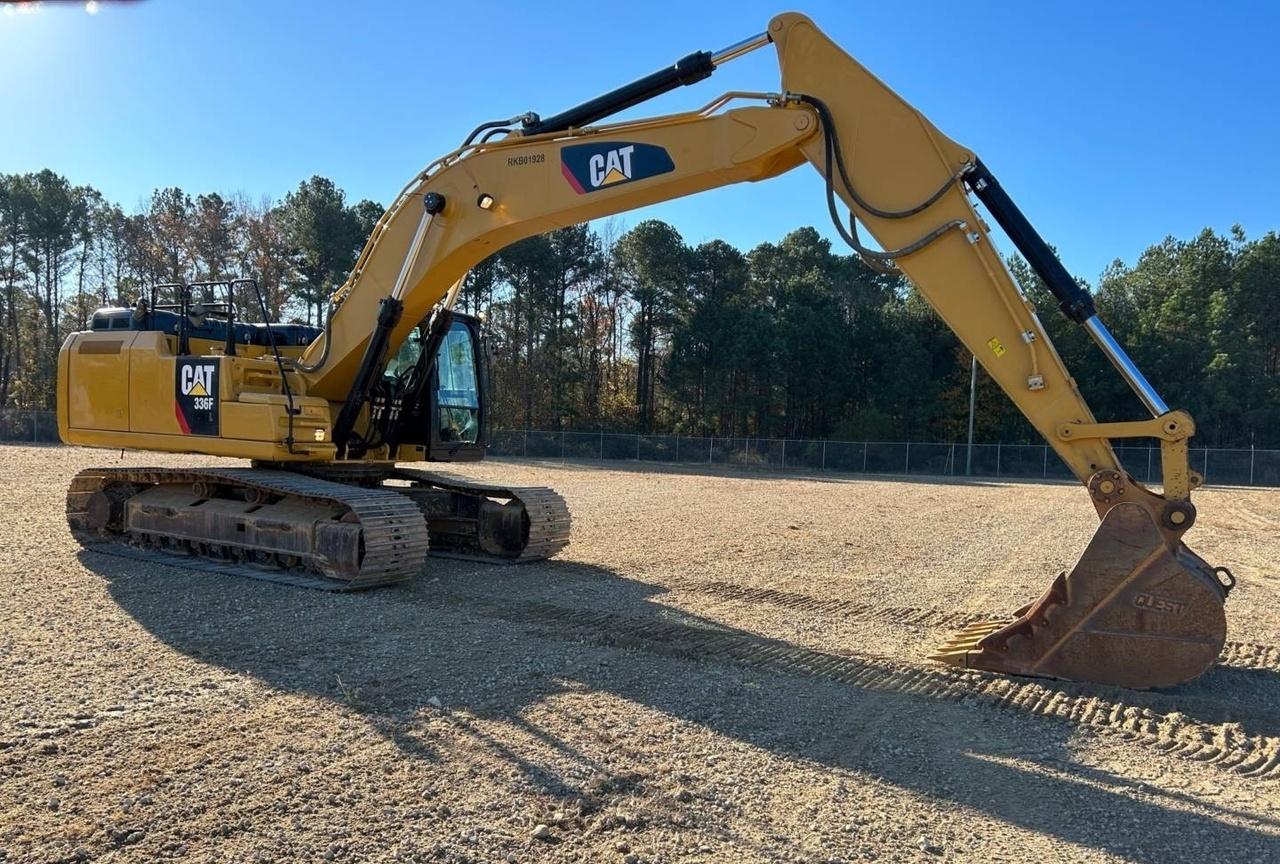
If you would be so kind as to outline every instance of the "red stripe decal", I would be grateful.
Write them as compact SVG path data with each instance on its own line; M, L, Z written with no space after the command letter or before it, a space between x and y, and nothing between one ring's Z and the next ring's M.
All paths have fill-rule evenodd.
M586 191L574 176L566 163L562 161L561 167L563 175L570 184L577 194L585 194Z
M176 400L174 403L175 415L179 425L183 434L190 435L191 431L189 424L184 415L180 404Z

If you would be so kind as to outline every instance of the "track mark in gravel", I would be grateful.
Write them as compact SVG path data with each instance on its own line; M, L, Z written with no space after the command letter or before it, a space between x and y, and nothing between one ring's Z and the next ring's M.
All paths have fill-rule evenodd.
M999 620L1008 616L995 613L968 613L919 607L889 606L838 599L829 599L775 589L749 587L715 581L674 583L671 588L683 592L708 595L737 602L766 604L783 608L818 614L836 615L853 620L932 628L962 628L979 622ZM1232 641L1227 641L1218 661L1220 665L1236 668L1280 671L1280 646Z
M919 607L889 606L838 599L831 599L767 588L748 587L717 581L695 582L677 582L671 586L680 591L710 595L723 599L748 603L761 603L800 611L841 616L855 620L867 620L923 627L962 627L1007 616L981 613L968 613Z
M1280 671L1280 647L1262 644L1227 641L1219 660L1219 664L1237 668Z
M953 702L967 701L1008 711L1060 720L1102 734L1117 736L1160 752L1215 766L1246 778L1280 776L1280 737L1244 734L1234 723L1204 724L1174 710L1164 713L1149 707L1123 703L1096 695L1083 685L1001 677L946 667L921 668L877 658L826 653L705 623L698 625L671 620L642 619L599 610L567 608L541 602L508 606L473 596L457 595L466 607L515 623L529 624L539 634L695 661L723 663L791 675L828 680L879 693L908 695ZM1180 697L1158 697L1176 704Z
M135 717L146 717L150 712L171 710L186 711L213 701L218 702L230 696L244 698L243 688L232 682L203 682L188 689L177 688L154 694L133 694L126 700L98 709L72 712L57 718L18 720L0 739L0 752L25 744L48 742L96 728L104 723Z
M1223 521L1224 525L1235 530L1246 530L1260 531L1268 533L1274 531L1277 526L1277 519L1272 516L1264 515L1255 510L1244 500L1234 502L1226 508Z

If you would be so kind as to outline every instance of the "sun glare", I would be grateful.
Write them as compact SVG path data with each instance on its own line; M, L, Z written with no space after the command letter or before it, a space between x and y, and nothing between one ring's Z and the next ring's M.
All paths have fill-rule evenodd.
M10 0L10 2L3 2L3 10L6 15L31 14L40 10L43 0ZM84 11L90 15L95 15L100 11L101 3L97 0L86 0L83 4Z
M5 3L4 10L7 15L23 14L30 14L38 11L40 4L39 0L27 0L27 2L9 3Z

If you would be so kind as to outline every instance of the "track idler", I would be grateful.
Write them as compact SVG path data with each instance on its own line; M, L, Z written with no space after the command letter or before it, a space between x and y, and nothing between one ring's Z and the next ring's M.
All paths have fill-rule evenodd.
M1226 632L1224 600L1234 581L1224 568L1212 568L1178 541L1173 548L1145 506L1127 502L1111 507L1074 569L1058 576L1041 599L1017 611L1011 620L979 624L960 632L932 657L960 667L1027 676L1038 676L1143 689L1172 686L1192 680L1212 666L1223 648Z

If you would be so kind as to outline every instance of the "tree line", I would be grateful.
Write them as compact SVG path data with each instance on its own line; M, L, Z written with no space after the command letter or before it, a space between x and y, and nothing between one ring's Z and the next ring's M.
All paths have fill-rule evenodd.
M475 267L465 281L459 304L485 317L491 348L495 424L500 427L665 432L696 435L939 441L963 440L968 414L969 354L906 280L874 271L806 226L745 252L719 239L691 246L669 223L646 219L628 230L613 220L563 229L515 243ZM0 176L0 407L51 407L57 347L101 305L129 305L151 284L251 276L261 283L272 319L320 323L329 294L345 277L383 208L367 200L348 205L344 192L327 178L312 177L277 202L161 188L131 214L94 190L48 171ZM1236 227L1225 236L1207 229L1190 239L1167 238L1145 250L1131 266L1116 260L1091 286L1100 314L1171 405L1188 408L1197 419L1199 445L1280 447L1280 238L1273 232L1250 240ZM1143 417L1143 408L1081 329L1062 318L1048 292L1020 258L1009 269L1037 306L1059 351L1100 420ZM980 374L976 437L981 441L1036 441L1035 433L993 382ZM244 297L238 317L256 321L257 312Z
M67 333L85 329L95 308L107 305L130 305L156 285L222 279L251 274L258 280L272 319L319 320L330 293L342 282L383 209L367 199L348 207L343 193L332 181L316 176L301 184L280 202L212 193L193 196L176 187L155 190L136 212L128 213L90 186L77 186L49 169L29 174L0 174L0 407L45 408L53 406L57 351ZM253 322L261 318L254 297L236 296L237 318ZM174 301L173 292L161 290L157 300Z

